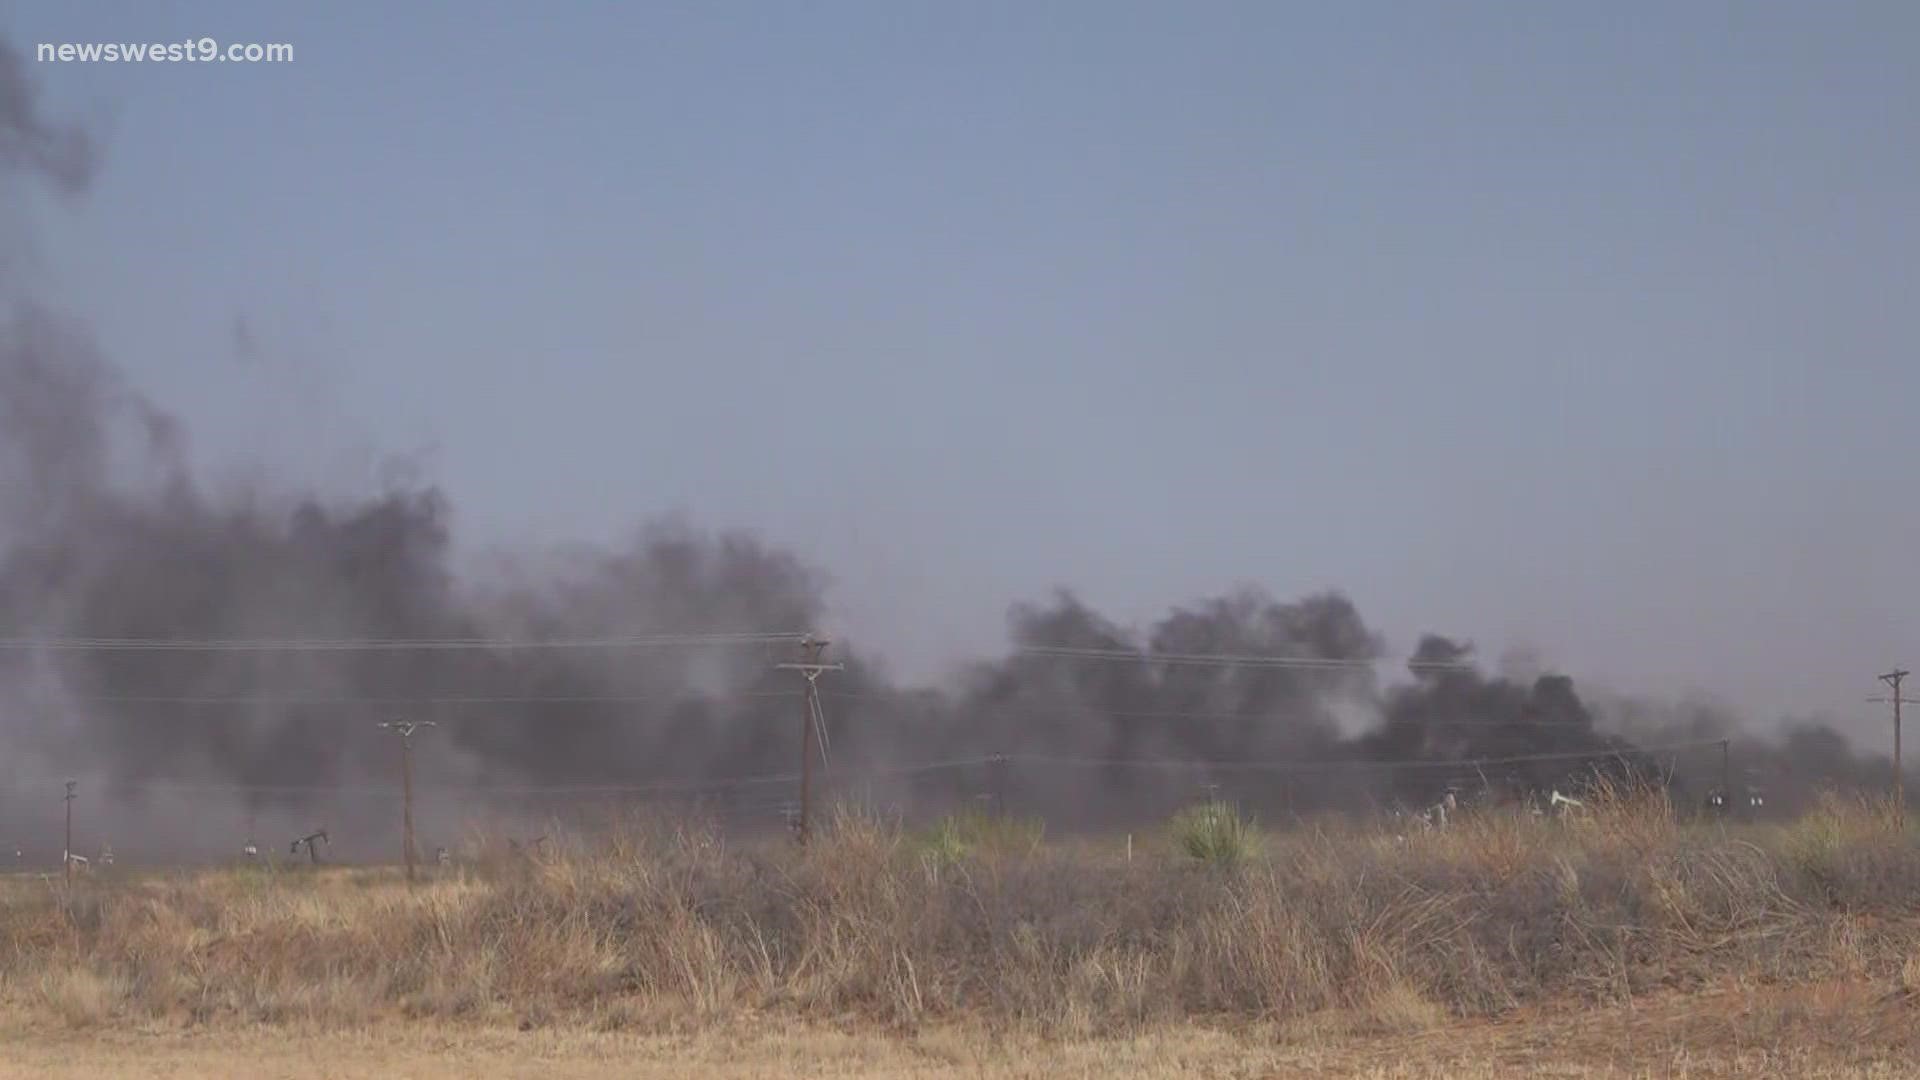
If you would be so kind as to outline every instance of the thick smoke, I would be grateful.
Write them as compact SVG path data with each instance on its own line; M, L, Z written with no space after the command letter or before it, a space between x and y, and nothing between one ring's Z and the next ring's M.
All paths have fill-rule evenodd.
M854 655L826 684L832 766L839 772L1004 755L1015 759L882 785L876 796L931 806L984 795L1071 825L1149 817L1211 789L1273 817L1334 807L1423 803L1450 785L1526 792L1574 784L1595 768L1663 768L1624 733L1639 719L1638 745L1723 738L1725 725L1651 723L1627 710L1608 727L1563 674L1516 682L1475 671L1465 647L1438 636L1420 642L1413 673L1383 686L1373 666L1385 644L1346 597L1329 592L1286 603L1248 588L1171 613L1138 634L1114 624L1069 594L1013 609L1011 654L973 667L951 691L891 687ZM78 330L28 307L0 334L0 465L6 514L0 558L0 627L6 637L52 639L600 639L683 633L777 633L821 626L822 580L796 559L745 535L712 536L672 523L644 530L628 548L534 557L481 581L454 573L449 506L434 488L403 487L364 498L205 489L186 466L178 426L115 376ZM440 721L420 761L423 782L443 787L686 784L792 770L798 717L794 675L774 668L783 648L719 648L298 651L5 650L8 754L87 775L132 806L153 805L166 785L189 780L259 789L224 797L239 810L317 812L330 796L303 790L389 782L395 749L373 724L397 716ZM1781 750L1739 739L1743 770L1791 760L1798 776L1871 774L1832 733L1808 728ZM1348 664L1307 668L1149 662L1159 654L1314 657ZM1429 763L1568 754L1465 775ZM1066 647L1136 655L1139 661L1047 655L1025 647ZM787 788L734 798L767 819ZM1688 779L1712 779L1712 754L1687 760ZM1294 772L1239 767L1278 761L1317 764Z
M459 821L493 812L527 815L577 809L583 785L703 793L730 822L771 823L792 786L718 783L793 770L800 712L785 647L314 651L117 650L20 647L19 640L136 639L601 639L688 633L780 633L822 628L824 581L812 568L746 534L709 535L677 523L654 524L623 548L537 554L478 578L454 572L452 508L436 488L405 483L366 497L258 488L212 491L190 469L180 424L125 381L80 327L17 295L0 330L0 635L17 643L0 651L0 826L40 839L56 829L61 778L81 778L90 802L79 835L169 851L233 852L244 827L271 846L325 823L351 855L393 851L395 743L374 724L394 718L437 721L419 753L427 841L451 842ZM1664 773L1690 794L1717 780L1717 754L1664 757L1635 748L1731 737L1744 781L1803 792L1822 779L1883 783L1886 764L1858 758L1833 731L1807 724L1776 745L1746 738L1721 714L1624 702L1597 709L1561 674L1514 682L1474 670L1468 647L1437 636L1422 640L1411 675L1384 685L1375 667L1387 646L1345 596L1324 592L1287 603L1250 587L1173 612L1140 632L1114 624L1067 592L1012 610L1010 654L975 666L948 689L894 687L842 643L824 697L830 748L823 790L931 811L982 798L1071 827L1146 821L1206 792L1238 800L1269 819L1333 808L1424 804L1449 786L1518 792L1573 785L1598 768ZM84 190L96 162L91 140L42 116L17 54L0 42L0 179L70 193ZM1147 662L1148 654L1305 656L1341 663L1309 668ZM1540 757L1463 776L1448 761ZM1089 649L1139 658L1043 656L1034 647ZM918 763L1003 759L915 773Z

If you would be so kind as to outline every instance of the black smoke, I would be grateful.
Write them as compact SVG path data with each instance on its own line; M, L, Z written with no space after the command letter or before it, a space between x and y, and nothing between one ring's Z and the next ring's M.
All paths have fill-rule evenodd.
M773 634L823 628L825 583L819 571L753 536L656 522L622 547L535 553L481 575L456 571L454 507L433 486L407 483L364 494L208 486L190 467L183 427L97 351L86 328L36 305L23 287L0 322L0 639L0 817L0 823L43 837L59 809L60 780L80 777L89 798L84 836L119 829L150 844L230 851L259 818L266 847L325 823L354 854L390 851L396 745L380 721L435 720L419 747L428 826L445 838L462 816L506 807L523 814L577 807L583 788L623 788L608 803L655 793L702 795L732 821L772 822L792 785L728 783L794 770L800 714L789 645L314 651L60 649L24 642L138 640L600 640L674 634ZM832 652L848 666L824 679L829 747L822 791L933 811L978 798L1070 826L1146 821L1204 793L1235 799L1270 819L1327 809L1425 803L1449 786L1509 790L1572 786L1599 770L1658 772L1695 786L1714 777L1713 757L1664 758L1646 747L1727 737L1743 766L1769 783L1884 779L1885 765L1859 758L1831 730L1809 725L1775 744L1739 736L1737 728L1624 710L1609 723L1562 674L1518 682L1481 673L1464 644L1429 636L1404 679L1379 667L1387 642L1335 591L1287 601L1247 587L1174 611L1140 631L1116 624L1067 592L1012 609L1008 655L974 665L950 688L894 686L844 641ZM91 139L44 116L17 54L0 43L0 179L69 194L84 190L97 162ZM1297 656L1333 662L1319 668L1167 662L1163 656ZM1527 759L1465 775L1446 763L1468 759ZM1042 653L1045 648L1097 650L1097 658ZM977 762L902 773L930 762Z
M833 653L850 665L824 682L830 748L823 790L847 792L842 776L936 761L1010 758L861 790L915 806L986 797L1069 824L1094 825L1154 816L1206 792L1232 798L1270 819L1330 808L1422 804L1449 787L1507 793L1573 788L1600 771L1712 781L1714 752L1672 761L1640 748L1734 738L1742 769L1868 781L1875 771L1831 731L1806 727L1777 746L1742 737L1729 725L1607 723L1564 674L1515 681L1479 671L1467 646L1439 636L1423 638L1404 677L1380 668L1387 646L1347 597L1330 591L1287 602L1248 587L1174 611L1139 632L1115 624L1069 593L1012 609L1009 654L974 666L950 689L894 687L842 642ZM480 579L455 572L453 508L432 486L401 486L364 496L205 487L187 466L180 426L123 381L77 328L25 306L0 331L1 637L43 640L601 640L679 634L767 634L822 629L824 580L813 568L753 537L656 523L623 548L534 555ZM180 781L233 786L236 811L296 810L333 797L311 791L390 781L394 746L374 725L395 718L437 721L420 758L423 782L437 788L685 787L794 770L799 707L790 645L468 650L263 651L9 648L0 652L8 754L88 777L135 807ZM1336 662L1320 668L1168 661L1165 656L1296 656ZM787 788L726 796L768 820ZM1438 766L1464 759L1505 763L1467 772Z

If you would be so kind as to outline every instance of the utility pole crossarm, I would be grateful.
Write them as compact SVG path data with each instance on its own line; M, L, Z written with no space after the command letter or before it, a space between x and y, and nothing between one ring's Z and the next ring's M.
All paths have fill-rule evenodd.
M379 722L377 727L397 733L404 739L409 739L421 728L429 728L437 726L436 722L431 720L419 721L396 720L392 721Z

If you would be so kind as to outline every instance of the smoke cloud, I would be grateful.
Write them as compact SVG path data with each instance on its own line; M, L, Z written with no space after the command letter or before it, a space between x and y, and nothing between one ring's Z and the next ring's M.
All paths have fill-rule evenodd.
M94 140L81 128L52 122L43 116L37 93L27 77L24 56L9 42L0 38L0 175L13 184L23 175L39 179L63 194L78 194L87 188L96 170L98 158Z
M389 719L435 720L419 754L427 833L449 842L460 821L495 811L529 818L578 806L590 786L704 794L729 821L771 823L791 786L722 783L793 770L800 719L797 675L775 668L792 650L772 645L551 649L301 651L52 649L19 643L105 639L598 640L668 634L772 634L819 629L824 609L821 573L753 536L655 522L622 548L530 553L478 579L454 572L452 506L434 486L402 482L369 497L270 488L210 491L189 466L183 426L125 379L80 326L16 295L0 328L0 639L0 791L0 826L48 845L64 777L80 777L92 801L81 835L169 852L235 852L243 828L269 846L328 824L349 855L391 853L396 746L374 724ZM1434 635L1420 641L1411 674L1382 679L1386 642L1344 595L1328 592L1286 602L1246 587L1173 611L1140 632L1117 625L1068 592L1011 609L1009 655L975 664L952 687L897 687L843 643L834 652L848 667L825 678L829 793L939 810L980 798L1072 828L1149 820L1205 792L1231 798L1266 816L1430 801L1448 786L1518 791L1570 786L1599 768L1664 774L1690 799L1718 780L1718 752L1662 755L1651 747L1732 738L1743 781L1801 798L1819 781L1883 782L1887 765L1857 756L1833 730L1805 723L1776 744L1742 736L1731 718L1711 710L1614 700L1596 708L1564 674L1509 681L1474 669L1469 645ZM84 191L97 165L92 139L44 117L18 54L0 41L0 173L11 192L33 183L67 195ZM1150 662L1161 655L1310 657L1339 663L1311 668ZM1449 761L1527 759L1462 775ZM1037 654L1037 647L1099 650L1100 658ZM971 762L915 773L926 762Z

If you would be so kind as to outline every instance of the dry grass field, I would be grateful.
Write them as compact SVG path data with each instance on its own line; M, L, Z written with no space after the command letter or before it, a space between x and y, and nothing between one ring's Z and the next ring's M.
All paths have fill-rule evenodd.
M843 814L809 846L729 843L703 828L646 821L529 857L477 841L467 857L410 888L392 868L256 868L87 876L72 889L29 875L0 882L0 1075L539 1076L1504 1076L1920 1075L1920 839L1881 803L1834 799L1792 824L1742 827L1681 823L1657 793L1601 799L1586 822L1544 822L1502 813L1463 816L1449 830L1407 836L1336 824L1272 835L1191 816L1151 843L1049 842L1021 823L976 819L913 835L859 814Z

